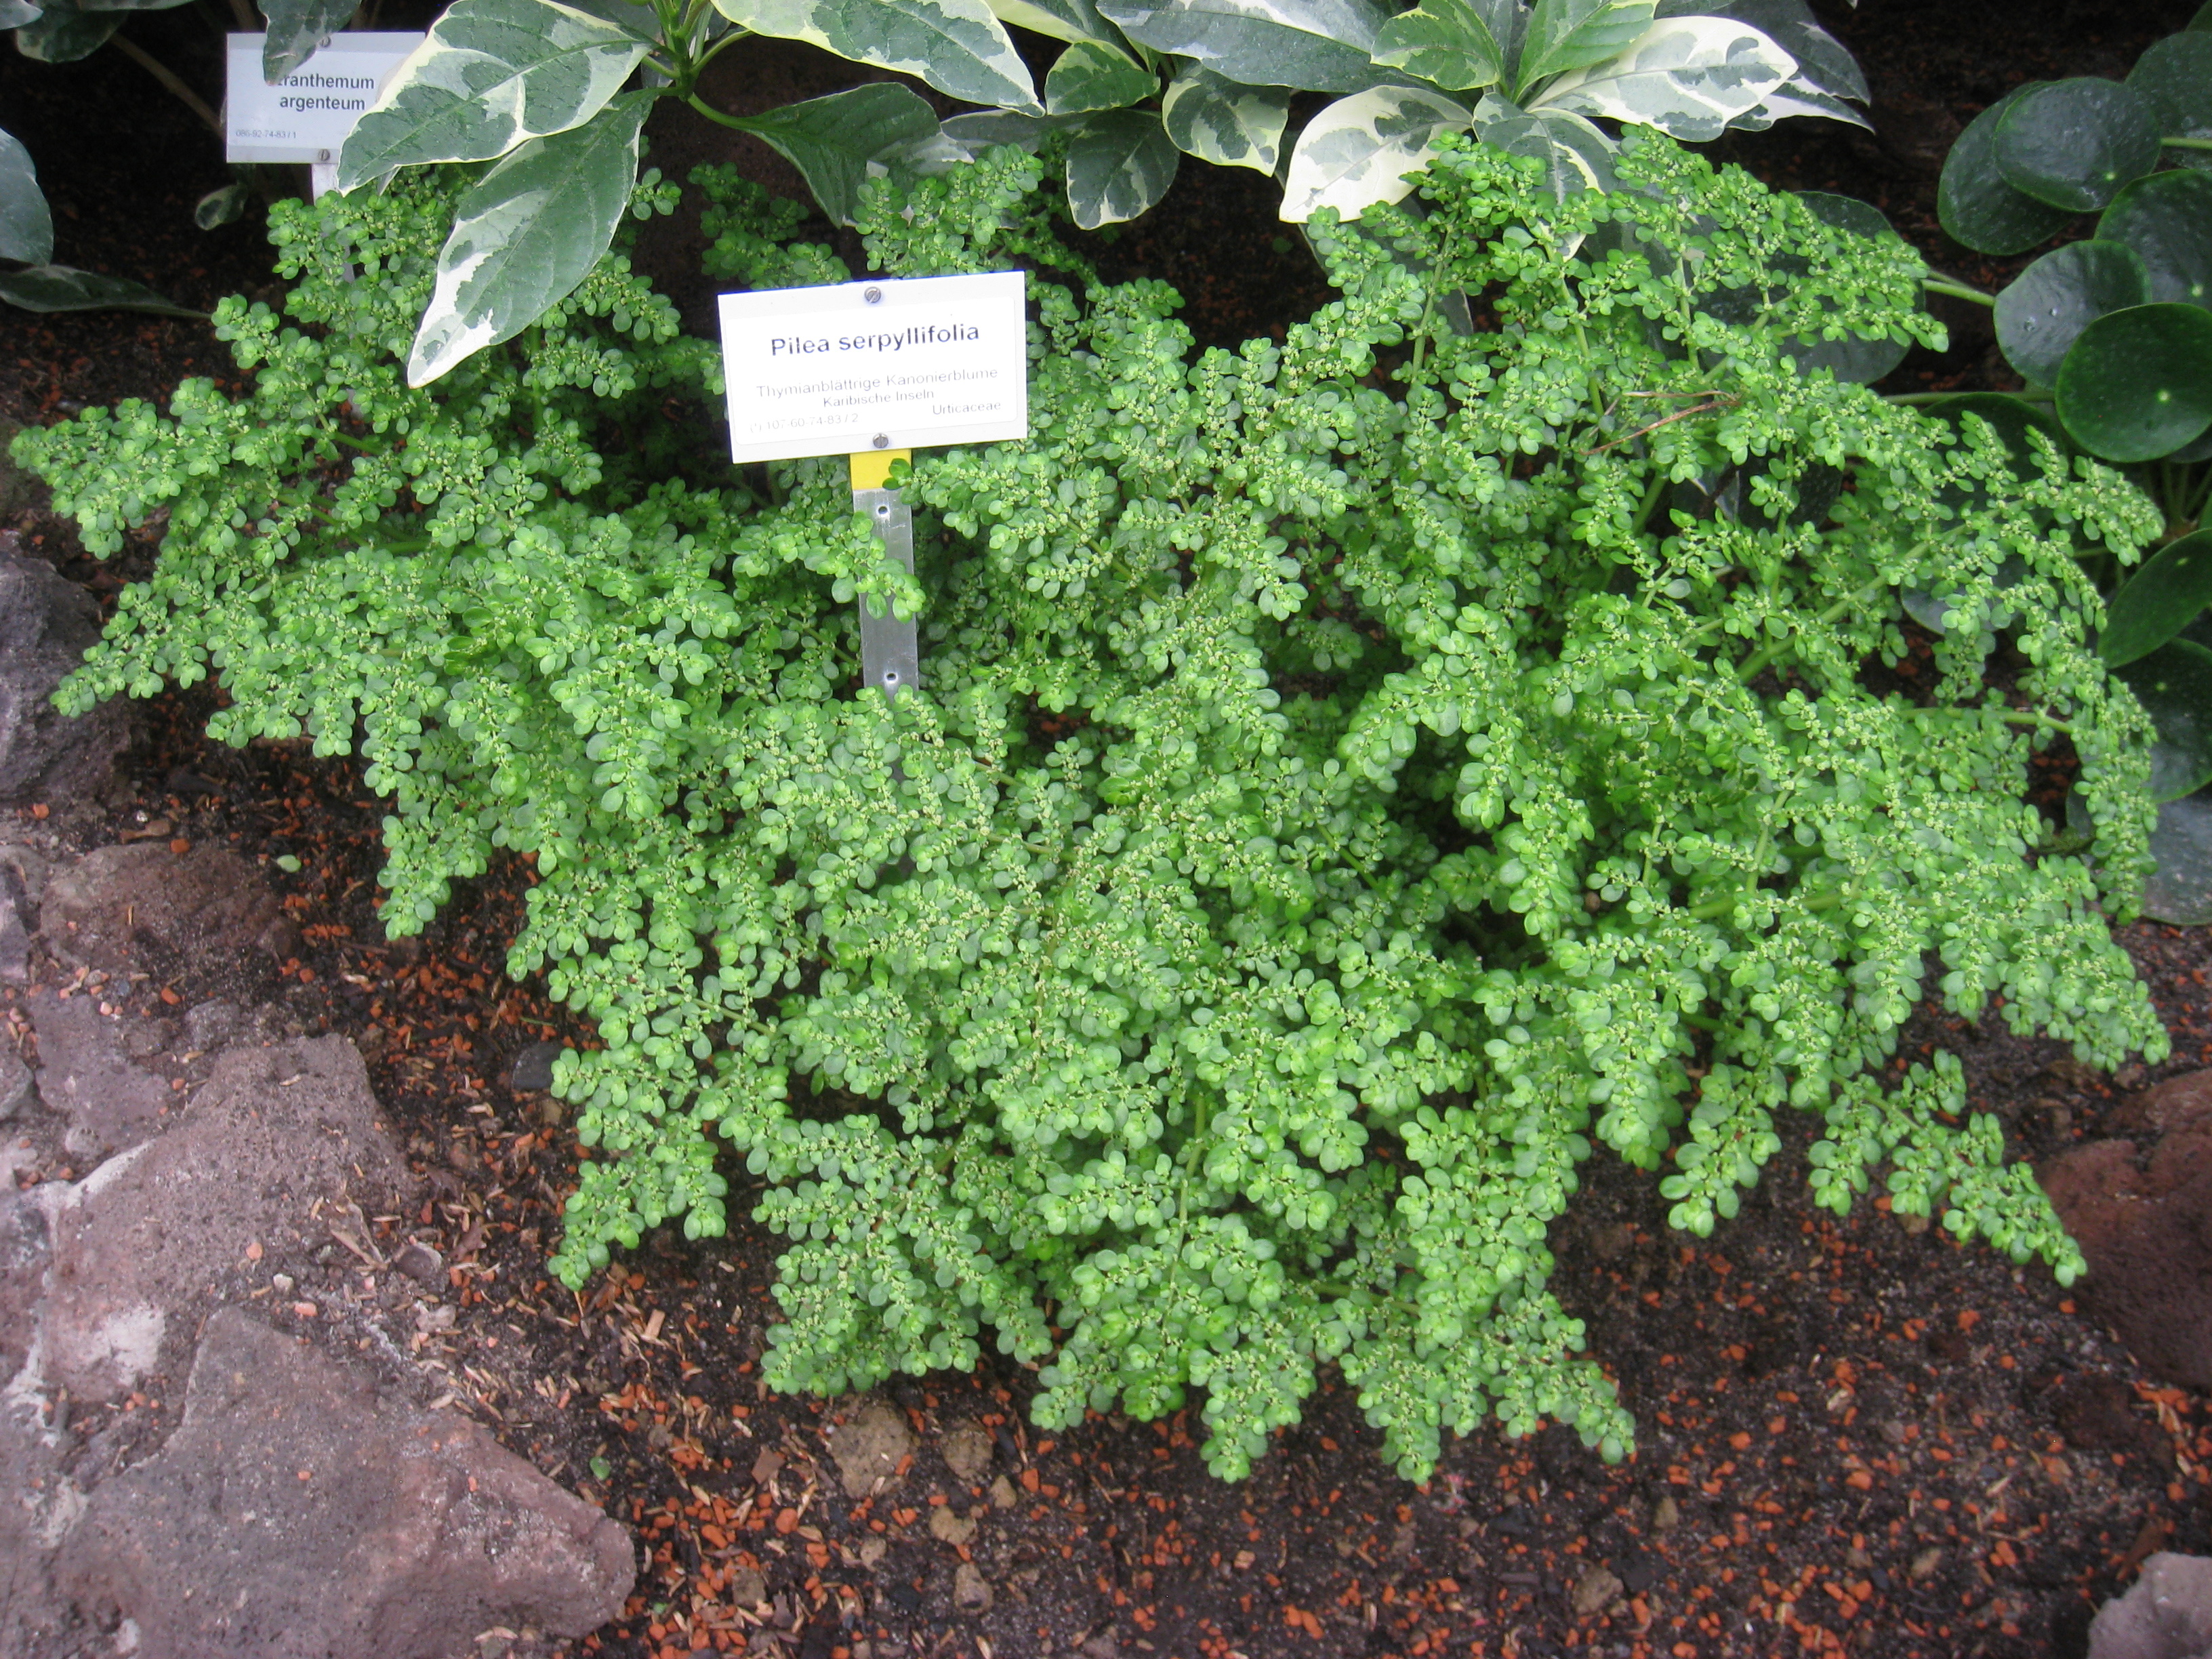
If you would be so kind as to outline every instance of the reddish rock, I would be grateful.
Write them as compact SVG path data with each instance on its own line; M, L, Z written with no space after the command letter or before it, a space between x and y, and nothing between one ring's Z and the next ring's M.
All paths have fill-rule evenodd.
M134 1621L140 1659L447 1659L495 1626L580 1637L618 1613L635 1579L635 1552L624 1529L500 1446L488 1431L461 1418L379 1398L373 1382L228 1308L209 1320L190 1377L180 1426L159 1453L100 1485L57 1559L55 1579L92 1616Z
M2170 1080L2124 1104L2114 1121L2138 1137L2093 1142L2053 1161L2039 1172L2043 1186L2088 1261L2090 1273L2077 1292L2090 1310L2112 1324L2148 1370L2167 1380L2197 1388L2212 1388L2212 1072Z

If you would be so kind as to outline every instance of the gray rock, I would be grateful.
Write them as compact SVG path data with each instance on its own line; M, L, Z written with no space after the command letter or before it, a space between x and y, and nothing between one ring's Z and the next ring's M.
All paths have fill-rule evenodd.
M2124 1595L2105 1604L2090 1628L2089 1659L2212 1659L2212 1559L2161 1552L2148 1558L2136 1583Z
M27 984L29 978L30 932L21 916L22 902L9 892L7 872L0 870L0 983Z
M67 1116L76 1136L73 1144L103 1155L135 1146L158 1132L165 1117L182 1104L166 1082L133 1063L123 1052L121 1021L102 1014L96 997L81 993L64 998L44 990L22 1004L37 1035L40 1060L39 1092L46 1106Z
M37 1099L31 1072L11 1048L0 1048L0 1123L10 1122L27 1107Z
M17 1374L26 1358L51 1253L51 1234L42 1200L33 1194L15 1190L11 1184L0 1193L0 1388Z
M940 1452L951 1472L963 1482L974 1484L991 1465L994 1447L990 1432L979 1424L969 1423L957 1425L945 1433L940 1445Z
M247 1259L247 1249L300 1231L312 1200L351 1188L366 1206L411 1186L404 1162L380 1119L360 1057L345 1039L331 1037L260 1048L234 1048L220 1058L173 1128L101 1166L69 1194L56 1218L53 1276L40 1327L46 1373L82 1401L116 1398L155 1363L164 1344L191 1332L215 1287Z
M963 1561L956 1570L953 1586L953 1599L957 1606L965 1610L980 1613L989 1610L995 1598L992 1587L975 1563Z
M298 934L252 863L225 848L194 847L179 855L164 841L96 848L70 868L51 875L40 909L40 938L65 963L117 975L142 972L194 1003L220 994L244 1002L257 1002L274 986L274 963L297 951Z
M896 1479L901 1464L913 1450L914 1437L903 1416L885 1402L872 1400L850 1420L836 1427L829 1437L829 1449L837 1466L846 1495L857 1499L877 1489L877 1482Z
M201 1052L214 1052L236 1039L247 1027L246 1015L235 1003L222 999L211 999L196 1005L187 1011L185 1019L185 1041L190 1049Z
M100 1486L59 1552L54 1577L86 1609L111 1608L137 1626L139 1659L437 1659L465 1650L487 1628L532 1626L561 1637L579 1637L618 1613L635 1579L635 1553L624 1529L499 1446L488 1431L464 1419L379 1399L373 1383L232 1309L210 1317L190 1375L180 1425L161 1451Z
M96 602L46 564L16 553L13 534L0 535L0 801L45 800L88 791L106 780L130 735L126 709L118 699L80 716L64 717L52 705L53 690L100 636L101 625Z
M418 1240L410 1240L395 1254L392 1260L392 1266L412 1279L425 1285L434 1285L442 1278L444 1271L443 1257L437 1249Z
M510 1088L519 1091L544 1091L552 1087L554 1062L565 1049L566 1045L552 1042L542 1042L529 1045L516 1055L510 1074Z

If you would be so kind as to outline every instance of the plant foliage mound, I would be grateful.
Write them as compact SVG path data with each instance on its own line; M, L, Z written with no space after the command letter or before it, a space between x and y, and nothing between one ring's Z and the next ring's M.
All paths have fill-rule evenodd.
M387 925L406 933L503 848L536 861L527 925L509 960L596 1022L605 1046L561 1065L588 1146L556 1266L571 1285L665 1220L706 1236L726 1225L717 1147L765 1184L757 1215L787 1237L768 1379L829 1393L1001 1350L1042 1366L1038 1421L1167 1412L1202 1388L1212 1467L1240 1474L1334 1360L1409 1477L1492 1412L1516 1433L1553 1416L1618 1456L1632 1425L1547 1282L1547 1235L1596 1148L1660 1174L1677 1225L1705 1233L1778 1149L1778 1112L1818 1115L1813 1197L1841 1212L1881 1170L1896 1206L2072 1275L2081 1260L1988 1117L1966 1118L1956 1062L1887 1063L1916 999L2058 1035L2099 1065L2166 1043L2104 913L2128 910L2146 870L2148 723L2086 641L2100 611L2076 555L2134 556L2155 517L2117 474L1929 420L1796 363L1819 338L1927 334L1912 254L1831 228L1798 202L1645 136L1622 152L1620 193L1555 198L1539 163L1452 141L1424 182L1425 215L1389 206L1318 234L1342 296L1283 337L1197 356L1162 284L1096 284L1054 240L1037 160L1007 148L940 177L863 191L870 256L899 276L1024 264L1078 281L1034 281L1033 439L917 462L919 576L891 568L852 509L842 461L778 465L746 487L715 456L714 360L615 253L539 325L420 390L402 372L450 210L434 183L277 213L290 319L233 300L220 320L254 390L234 401L203 380L21 441L98 550L158 521L162 554L66 693L71 707L216 674L229 696L216 732L359 750L390 801ZM760 287L842 274L747 187L708 177L719 274ZM926 686L892 702L859 687L856 593L921 610ZM2058 852L2025 793L2031 751L2065 732L2077 751L2094 860ZM1904 592L1943 594L1950 626L1909 632Z

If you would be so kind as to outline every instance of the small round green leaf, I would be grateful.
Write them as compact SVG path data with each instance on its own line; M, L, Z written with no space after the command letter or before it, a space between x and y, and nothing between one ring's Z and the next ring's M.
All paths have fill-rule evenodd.
M2069 222L2071 215L2014 188L1999 170L1996 155L1996 134L2001 121L2022 98L2048 83L2033 82L2014 90L1982 112L1962 132L1946 159L1937 192L1939 217L1944 231L1964 246L1987 253L2007 255L2021 252L2049 239Z
M2160 458L2199 437L2212 422L2212 312L2185 304L2158 303L2112 313L2087 325L2067 354L2056 380L2057 415L2077 443L2110 462L2133 463Z
M2127 244L2099 240L2071 243L2039 258L1999 295L1993 312L1999 347L2011 366L2033 385L2052 385L2069 348L2087 324L2109 313L2147 303L2151 298L2148 273L2141 258Z
M1926 404L1922 412L1961 426L1961 417L1970 414L1986 421L2006 445L2016 465L2033 477L2034 454L2027 433L2039 429L2063 451L2073 448L2073 440L2057 419L2044 409L2009 394L1970 392Z
M2160 301L2177 301L2212 308L2212 174L2168 170L2136 181L2118 194L2099 222L2097 239L2125 242L2142 258L2150 279L2150 298Z
M2212 32L2184 32L2160 40L2146 49L2128 76L2126 84L2136 90L2151 110L2163 137L2212 136Z
M2150 716L2158 734L2152 750L2151 793L2160 802L2175 800L2212 783L2212 651L2188 640L2174 639L2117 671Z
M2100 641L2100 653L2107 664L2117 668L2148 654L2181 634L2212 599L2212 529L2205 529L2174 541L2144 564L2115 595L2107 608L2107 620Z
M2145 97L2122 83L2094 77L2076 77L2037 88L2014 103L1998 123L1994 151L1996 167L2013 187L2046 204L2074 212L2101 210L2127 184L2157 167L2161 149L2157 122Z

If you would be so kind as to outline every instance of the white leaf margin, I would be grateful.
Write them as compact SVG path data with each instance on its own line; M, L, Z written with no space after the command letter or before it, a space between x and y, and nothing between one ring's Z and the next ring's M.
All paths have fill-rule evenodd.
M1555 109L1655 127L1683 142L1706 142L1718 137L1731 122L1759 107L1797 74L1797 61L1758 28L1733 19L1700 15L1669 18L1655 24L1613 58L1571 72L1545 88L1530 104L1531 109Z
M1401 201L1414 187L1407 175L1419 171L1437 152L1437 139L1445 133L1467 131L1474 113L1466 105L1425 88L1385 86L1351 95L1326 106L1307 124L1291 154L1279 217L1286 222L1303 223L1323 208L1334 209L1343 221L1356 220L1368 207Z

